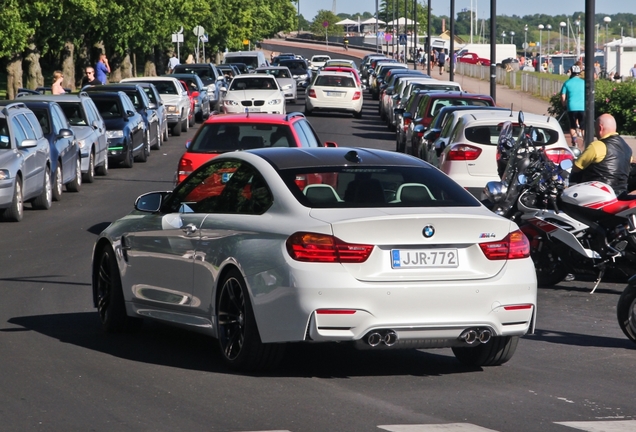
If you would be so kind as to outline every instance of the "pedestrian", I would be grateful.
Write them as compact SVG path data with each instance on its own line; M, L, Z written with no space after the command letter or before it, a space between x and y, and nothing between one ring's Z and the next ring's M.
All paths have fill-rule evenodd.
M453 66L453 73L457 72L456 71L457 59L457 51L455 51L452 58L453 63L452 68Z
M180 64L180 62L178 58L176 53L173 53L171 58L169 59L168 66L168 73L172 73L176 66Z
M597 79L600 77L601 73L601 67L599 61L595 61L594 65L594 69L595 79Z
M51 89L53 95L57 95L64 94L65 92L64 88L62 86L63 78L63 74L61 71L57 70L53 72L53 81Z
M636 78L636 64L633 65L635 66L631 68L629 73L631 78Z
M561 91L561 99L563 107L567 110L570 127L571 140L572 146L577 147L583 152L585 145L583 139L583 132L585 128L585 81L580 77L581 69L576 63L570 68L570 77L563 85ZM581 142L579 145L578 138L581 138Z
M194 64L195 62L192 54L189 54L186 60L186 64ZM272 54L272 59L273 57L273 52Z
M596 138L574 162L572 180L581 182L599 181L609 184L617 196L629 194L628 184L632 158L632 149L617 132L616 118L609 114L602 114L596 119L595 126Z
M439 74L442 75L443 73L444 68L446 59L446 56L443 50L440 50L437 56L437 60L439 68Z
M93 67L89 66L85 68L85 74L81 81L80 86L80 88L84 88L85 86L96 85L101 85L102 83L98 80L95 77L95 71Z
M95 68L96 75L95 76L98 81L102 84L107 84L107 76L111 71L106 54L102 53L99 58L99 60L96 65Z
M345 51L349 51L348 50L349 41L348 36L345 36L344 40L343 38L343 44Z

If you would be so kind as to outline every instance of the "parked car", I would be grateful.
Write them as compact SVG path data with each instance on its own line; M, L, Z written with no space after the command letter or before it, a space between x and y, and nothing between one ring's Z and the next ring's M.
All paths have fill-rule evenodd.
M363 98L363 91L352 74L343 72L327 72L321 71L306 91L305 106L305 111L306 115L310 115L317 111L330 111L351 113L356 118L362 118Z
M433 117L445 106L495 106L495 102L490 95L459 92L452 92L430 92L420 99L405 133L404 137L405 141L404 152L417 156L420 154L419 145L424 132L428 129ZM423 127L415 129L419 124Z
M328 67L324 67L319 71L332 72L340 72L351 73L355 78L359 86L365 88L360 77L359 73L357 69L348 67L340 66L341 67L333 66L326 66Z
M132 168L135 161L146 162L150 154L150 144L147 138L146 127L142 115L137 112L132 102L125 92L121 91L114 92L93 92L89 93L99 112L104 119L107 128L108 148L108 155L112 162L121 162L124 167Z
M49 143L50 160L51 164L52 198L55 202L61 200L64 187L70 192L80 192L82 180L81 161L81 153L73 131L62 109L55 101L36 101L25 98L21 101L33 112L39 123L44 136ZM0 101L0 106L12 103L11 101Z
M297 85L296 81L292 76L292 74L288 67L281 66L269 66L256 69L256 73L264 73L269 74L275 77L279 85L285 96L285 99L295 103L297 98Z
M356 69L357 69L357 65L356 65L355 61L346 59L335 59L333 58L328 60L324 63L323 68L326 67L350 67Z
M275 65L286 67L291 71L293 77L296 81L298 88L306 88L312 80L312 73L307 63L304 59L284 59L280 61Z
M27 108L25 104L20 102L12 102L3 107L0 111L0 212L5 220L17 222L23 219L23 202L30 202L34 209L49 209L52 204L52 193L50 147L48 141L44 136L38 121L33 112Z
M284 115L280 114L221 114L213 116L200 127L192 141L186 144L186 151L180 159L174 183L180 183L197 168L209 160L221 154L234 151L268 147L335 147L337 143L331 142L322 143L314 129L302 113L296 112Z
M228 81L226 81L225 77L222 73L218 71L215 65L211 63L195 63L193 64L181 64L176 66L171 73L176 74L180 74L184 73L189 74L197 74L207 89L209 99L210 111L219 110L223 96L224 90L227 86Z
M385 102L387 105L389 96L386 93L388 88L394 88L395 84L399 82L398 77L403 77L426 78L431 79L431 77L419 70L403 69L399 68L388 71L383 80L380 84L378 89L379 93L378 98L379 102L378 106L378 110L381 120L386 120Z
M246 74L251 72L251 71L248 65L244 63L230 63L227 65L235 67L238 70L240 74ZM218 67L222 65L217 65L217 69Z
M240 75L234 78L231 83L223 102L223 113L258 112L262 112L274 114L285 114L286 110L285 105L285 97L274 76L266 74L254 74Z
M310 60L309 63L310 68L311 68L314 73L316 72L324 66L327 61L331 59L332 58L328 55L321 54L317 55L313 55Z
M122 83L148 82L154 84L159 93L160 97L163 102L167 112L167 116L168 126L171 130L172 136L180 136L182 132L187 132L189 125L189 118L191 118L191 101L187 91L179 81L179 80L173 77L138 77L122 79Z
M223 64L217 66L217 70L225 77L226 82L231 82L231 81L234 77L239 75L241 74L237 67L235 65L231 64Z
M378 59L385 59L390 60L384 54L376 53L371 53L373 54L368 54L363 57L360 61L360 66L359 68L361 77L363 84L368 85L369 83L368 79L369 77L369 71L371 67L371 61Z
M468 52L457 58L457 62L460 63L477 64L485 66L490 66L491 62L489 58L480 57L476 53Z
M24 101L54 101L59 104L67 119L73 131L81 153L81 160L82 182L93 183L96 174L103 176L107 175L109 167L108 162L108 144L105 123L91 98L84 91L77 94L51 95L30 95L20 99Z
M224 58L223 63L227 64L238 63L243 63L253 70L259 67L266 66L270 65L266 59L264 53L260 50L256 51L246 51L228 52L224 54Z
M209 117L211 113L211 105L209 95L206 87L198 76L194 74L188 74L174 73L170 75L178 79L183 83L185 83L188 91L194 99L194 110L193 110L195 121L201 123Z
M146 92L142 87L132 82L128 83L110 84L98 86L93 86L85 89L89 94L93 92L107 91L111 92L120 91L124 92L129 97L138 113L141 114L145 124L146 134L145 141L149 142L152 149L160 149L162 141L161 128L159 120L159 116L156 107L152 107Z
M99 235L93 250L92 273L93 302L106 332L138 328L146 318L205 332L219 341L219 351L228 367L242 371L274 368L282 359L286 343L336 342L369 349L451 348L458 360L472 367L501 365L512 358L520 338L535 328L538 288L528 240L515 223L496 215L448 177L417 158L385 151L359 148L268 148L222 154L199 168L171 192L150 192L136 199L133 215L115 221ZM302 178L314 178L317 182L308 184Z
M442 149L439 159L439 169L475 196L480 199L484 188L489 181L500 181L497 164L497 146L502 124L513 119L518 119L518 112L504 111L483 110L479 111L454 112L449 120L448 125L440 135L437 141L443 141L443 145L435 145ZM574 160L560 125L550 117L524 113L524 123L528 126L532 126L533 140L534 144L543 148L547 156L557 164L564 159ZM520 133L519 125L515 124L514 137Z
M373 100L378 100L380 92L380 86L382 85L384 78L388 71L395 69L408 69L407 65L401 63L385 62L381 62L383 63L378 63L374 71L370 75L370 84L369 89Z
M162 134L163 141L167 141L169 137L168 123L167 116L167 111L165 106L156 87L151 82L145 82L137 81L134 83L143 88L150 101L150 107L156 109L159 118L161 134Z

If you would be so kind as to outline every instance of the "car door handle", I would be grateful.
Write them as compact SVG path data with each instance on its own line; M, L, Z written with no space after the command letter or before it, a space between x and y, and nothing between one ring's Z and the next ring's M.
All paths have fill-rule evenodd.
M196 233L197 229L197 227L196 226L192 224L190 224L183 226L182 229L183 232L189 235Z

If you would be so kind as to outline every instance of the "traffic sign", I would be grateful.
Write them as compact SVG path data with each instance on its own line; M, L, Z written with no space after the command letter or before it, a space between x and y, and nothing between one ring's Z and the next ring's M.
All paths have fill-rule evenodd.
M205 33L205 31L203 27L201 26L196 26L195 28L194 26L193 32L195 36L200 37L204 35Z
M322 27L326 27L325 28L329 26L329 22L325 20L326 21L323 21L322 25L324 26Z
M400 34L399 37L399 44L402 45L406 45L407 42L407 38L406 34Z
M390 42L392 39L392 35L389 33L385 33L384 36L385 41Z

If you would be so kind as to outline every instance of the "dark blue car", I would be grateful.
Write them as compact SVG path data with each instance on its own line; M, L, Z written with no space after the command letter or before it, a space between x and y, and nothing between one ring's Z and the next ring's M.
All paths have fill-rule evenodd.
M82 180L81 163L81 154L79 146L67 118L58 103L50 101L29 101L25 99L20 99L26 106L33 111L42 129L44 137L48 140L50 149L52 196L53 200L60 201L65 184L68 192L80 192ZM5 105L14 101L4 101Z
M96 91L88 93L106 123L108 146L108 157L113 162L121 162L124 167L131 168L136 160L140 162L146 162L150 152L150 144L143 116L138 113L129 97L123 91L109 92Z

